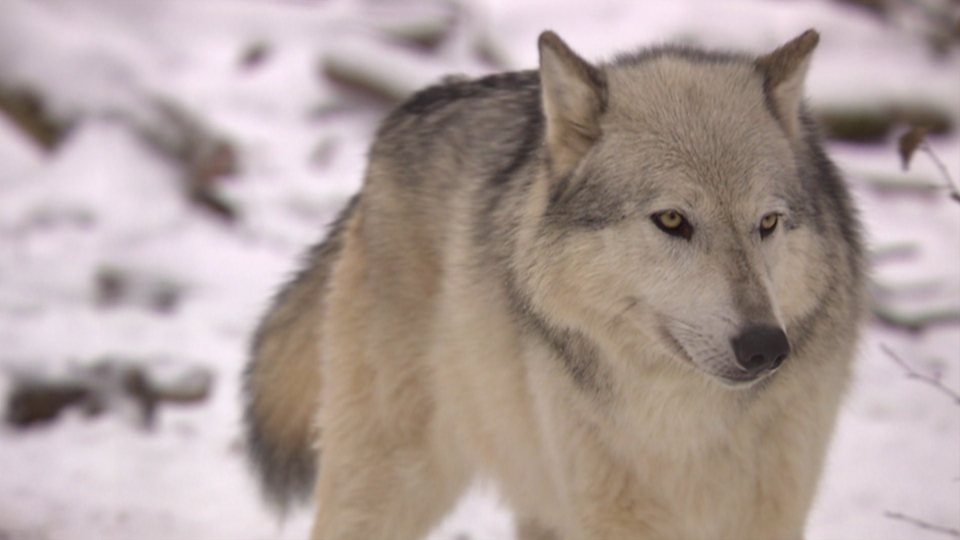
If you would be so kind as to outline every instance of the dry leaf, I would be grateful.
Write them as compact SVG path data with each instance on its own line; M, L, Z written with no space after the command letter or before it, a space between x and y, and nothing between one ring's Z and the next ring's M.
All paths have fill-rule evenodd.
M911 158L917 149L924 141L928 132L926 127L915 126L899 138L899 152L901 157L903 169L907 171Z

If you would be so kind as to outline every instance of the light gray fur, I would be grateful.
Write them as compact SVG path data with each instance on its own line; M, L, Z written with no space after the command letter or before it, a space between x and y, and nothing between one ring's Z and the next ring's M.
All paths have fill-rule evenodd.
M531 538L800 538L846 384L864 308L864 260L857 217L846 188L824 151L802 100L803 79L818 37L812 30L763 57L669 46L623 55L608 63L588 64L549 31L540 37L541 70L446 82L414 96L385 119L372 146L363 190L336 226L330 249L321 246L264 320L247 377L247 419L254 456L270 491L280 500L309 484L288 476L306 471L302 433L313 433L325 455L315 492L319 503L314 538L424 536L477 474L492 479L518 514L519 532ZM785 364L749 373L739 365L731 343L744 329L759 326L784 329L791 348ZM655 216L668 210L682 213L693 232L685 239L658 227ZM776 229L761 238L759 222L771 213L780 216ZM296 370L316 369L321 375L305 389ZM304 401L317 409L316 417L302 414ZM262 343L303 343L269 350Z

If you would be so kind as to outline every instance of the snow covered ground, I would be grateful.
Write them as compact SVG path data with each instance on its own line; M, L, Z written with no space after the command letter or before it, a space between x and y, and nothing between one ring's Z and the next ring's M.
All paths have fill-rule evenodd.
M248 337L271 294L359 184L366 149L385 101L331 81L322 72L344 80L374 80L381 95L400 95L448 73L478 74L493 69L534 67L536 34L551 27L587 58L601 58L644 44L673 40L764 52L813 26L823 34L807 87L813 107L934 105L960 123L960 57L956 47L939 59L918 36L921 18L911 11L891 24L853 7L825 1L679 0L671 2L496 0L459 5L427 0L403 3L384 0L0 0L0 86L11 83L40 89L54 115L79 120L56 150L46 153L0 113L0 398L25 375L64 377L111 357L137 363L153 374L205 368L215 376L211 396L201 404L161 404L153 430L140 429L128 402L94 418L70 409L52 422L22 430L0 425L0 540L302 538L310 525L307 513L294 514L282 526L262 505L242 459L238 392ZM874 322L866 333L853 391L846 402L808 534L811 539L935 539L946 535L883 516L885 511L900 512L939 525L960 530L960 406L929 386L913 380L880 348L885 345L923 374L939 374L945 387L960 391L960 325L951 322L912 333ZM891 288L890 304L908 315L960 309L960 206L944 193L892 186L942 182L933 161L919 153L909 174L901 171L892 136L877 146L833 144L830 150L850 177L874 248L901 247L876 264L877 284ZM239 216L233 223L204 210L184 196L183 171L136 127L156 121L156 101L173 102L234 145L237 167L215 187ZM489 490L477 489L432 538L512 538L512 521ZM955 134L929 141L955 179L960 179L960 138ZM121 275L130 291L105 302L105 276ZM170 306L156 303L157 291L174 291ZM428 45L398 45L413 34Z

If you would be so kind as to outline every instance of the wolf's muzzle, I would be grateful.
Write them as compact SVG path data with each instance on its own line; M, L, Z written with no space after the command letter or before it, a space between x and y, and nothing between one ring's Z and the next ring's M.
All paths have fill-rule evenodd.
M762 371L775 369L781 365L790 352L790 346L786 335L782 329L772 326L759 325L748 327L732 340L732 345L736 355L737 363L745 370L751 373L757 373Z

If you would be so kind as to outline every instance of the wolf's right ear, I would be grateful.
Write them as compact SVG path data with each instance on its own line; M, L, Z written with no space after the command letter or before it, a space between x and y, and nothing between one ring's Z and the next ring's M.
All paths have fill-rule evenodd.
M546 31L539 36L540 72L543 109L546 122L546 143L550 154L552 173L557 177L566 176L600 136L599 118L606 107L607 91L606 79L603 72L579 57L554 32Z
M819 41L819 34L811 28L791 41L783 45L772 52L757 59L756 66L764 78L764 89L775 105L781 123L791 138L798 139L800 135L799 118L801 105L803 100L803 87L811 56Z

